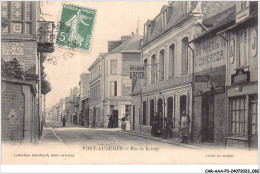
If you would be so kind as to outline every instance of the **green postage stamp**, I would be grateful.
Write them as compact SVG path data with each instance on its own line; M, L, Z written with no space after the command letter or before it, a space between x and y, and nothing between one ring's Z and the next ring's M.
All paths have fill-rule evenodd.
M62 10L58 27L58 31L56 45L58 45L66 48L80 50L85 51L89 51L90 47L90 43L92 35L92 31L96 12L95 10L76 6L73 5L63 4Z

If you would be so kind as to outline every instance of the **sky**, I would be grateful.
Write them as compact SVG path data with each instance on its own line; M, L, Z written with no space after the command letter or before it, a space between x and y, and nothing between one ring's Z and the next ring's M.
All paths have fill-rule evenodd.
M99 53L107 53L107 41L112 40L120 40L122 35L131 35L132 32L136 33L137 27L140 35L143 35L143 28L148 19L153 19L158 15L163 5L169 3L165 1L157 2L86 2L65 2L72 4L92 9L96 9L96 17L93 29L91 43L90 51L86 52L68 50L63 48L55 47L55 51L47 56L47 57L56 59L56 63L46 61L44 64L47 76L47 80L51 83L52 89L46 96L46 106L50 107L59 102L59 100L68 96L71 88L78 86L80 74L87 72L89 67L94 61L98 57ZM62 2L42 2L41 11L42 18L47 21L53 21L57 24L61 10ZM66 60L63 57L64 54L74 55ZM137 24L139 19L139 25Z

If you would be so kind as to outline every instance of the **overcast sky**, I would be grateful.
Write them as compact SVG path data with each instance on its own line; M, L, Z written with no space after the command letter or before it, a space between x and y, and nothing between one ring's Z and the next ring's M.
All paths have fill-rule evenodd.
M107 40L120 40L122 35L129 35L133 32L136 32L138 18L139 20L139 34L143 36L143 30L144 24L148 19L152 19L158 15L163 5L168 3L165 1L163 2L70 2L73 4L93 9L97 11L92 37L91 47L89 52L72 51L56 47L54 53L47 55L50 57L56 57L58 64L54 65L48 62L45 63L45 71L47 74L47 80L52 84L52 91L47 94L46 102L46 106L50 107L57 103L62 98L64 98L69 95L70 89L78 85L80 73L88 72L88 68L93 62L99 54L107 52ZM57 24L61 10L61 2L43 2L42 5L41 10L43 18L48 21L53 21ZM73 57L65 61L62 57L63 53L74 53Z

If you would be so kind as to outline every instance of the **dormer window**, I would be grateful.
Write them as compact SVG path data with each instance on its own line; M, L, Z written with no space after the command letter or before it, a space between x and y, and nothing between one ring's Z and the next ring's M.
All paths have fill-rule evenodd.
M167 10L166 8L163 12L163 17L162 24L163 28L166 27L167 23Z

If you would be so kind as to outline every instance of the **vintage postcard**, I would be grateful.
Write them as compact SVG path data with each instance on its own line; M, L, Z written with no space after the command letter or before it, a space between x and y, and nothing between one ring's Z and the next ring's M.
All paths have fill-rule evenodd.
M44 1L1 1L1 154L2 164L258 164L258 1L190 1L132 2ZM259 168L255 168L237 172L259 173Z

